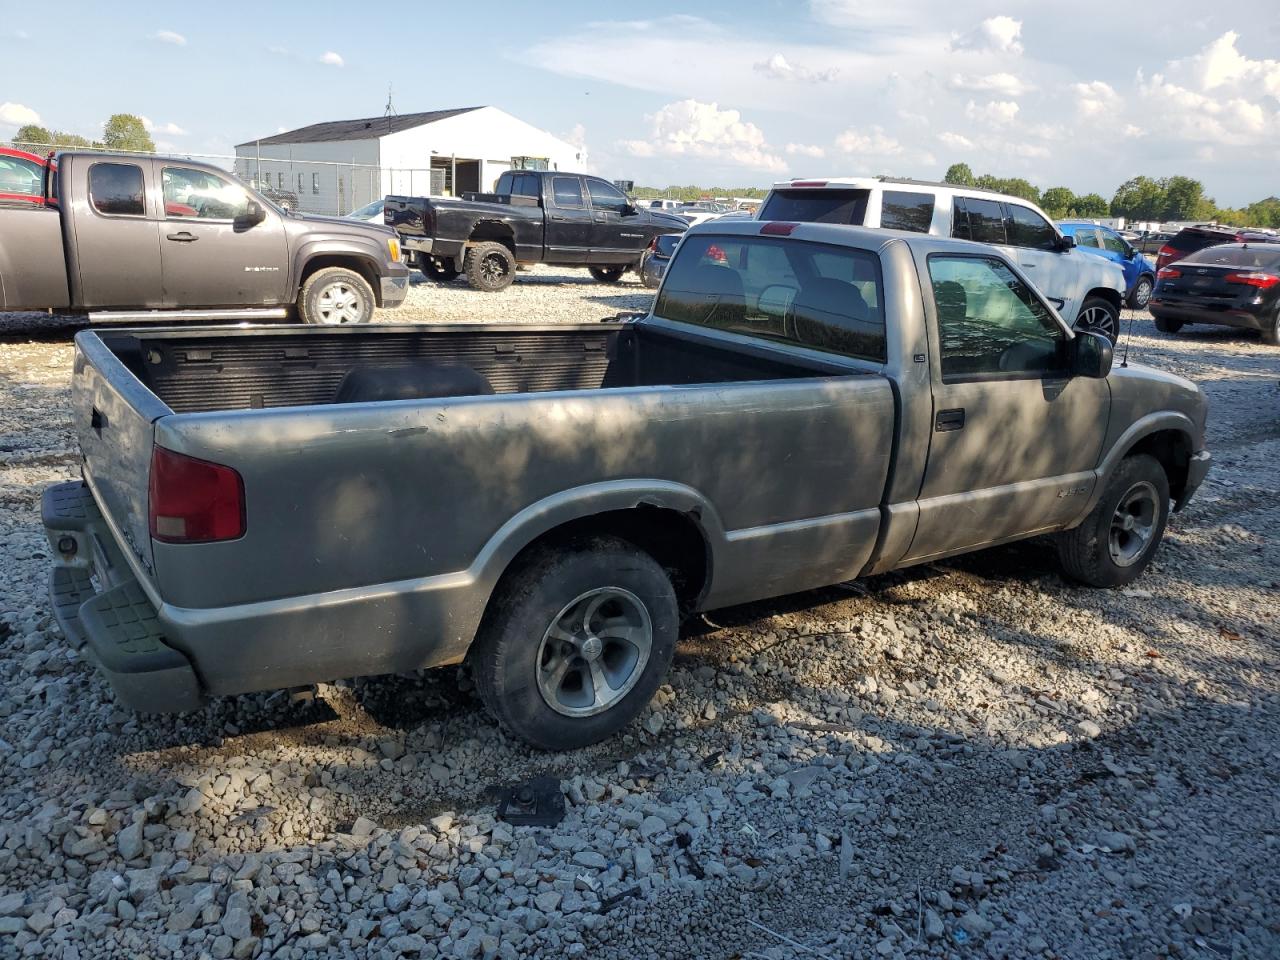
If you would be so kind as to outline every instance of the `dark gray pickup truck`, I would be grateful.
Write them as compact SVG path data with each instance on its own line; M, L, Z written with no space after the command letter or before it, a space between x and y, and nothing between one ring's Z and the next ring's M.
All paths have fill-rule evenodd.
M0 204L0 310L48 310L86 312L93 321L134 322L221 320L279 320L293 313L307 324L367 323L376 307L398 306L407 294L409 269L401 262L398 237L384 227L342 219L305 216L281 210L217 168L184 160L148 156L64 152L47 166L43 203Z
M616 283L628 269L637 268L655 236L685 231L689 221L658 211L638 208L615 186L598 177L561 172L512 171L501 174L494 193L465 193L461 199L392 196L385 198L384 220L401 234L406 250L429 278L448 281L465 272L472 287L489 292L505 289L515 278L516 264L541 263L586 267L598 282Z
M1210 465L1203 439L1207 403L1193 383L1137 364L1113 368L1106 338L1072 331L1002 254L967 241L842 226L734 221L696 226L679 245L650 315L638 320L565 325L90 331L78 334L72 389L85 478L48 489L43 519L56 554L51 590L58 620L71 640L86 643L125 705L144 711L189 711L204 698L466 661L486 704L511 732L542 748L566 748L601 740L634 718L665 677L683 615L875 574L1039 534L1056 534L1065 573L1086 585L1113 586L1133 581L1152 559L1169 515L1193 495Z

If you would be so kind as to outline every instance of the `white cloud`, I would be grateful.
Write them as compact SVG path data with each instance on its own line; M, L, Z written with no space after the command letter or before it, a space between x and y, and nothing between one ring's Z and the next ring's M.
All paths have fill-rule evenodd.
M333 51L326 51L319 57L319 62L326 65L341 67L345 66L345 61L341 55Z
M820 146L793 142L785 144L784 151L787 155L794 156L802 156L812 158L821 158L825 156L825 150Z
M157 124L148 117L144 115L138 115L145 129L149 132L166 134L176 136L181 136L186 135L188 131L175 123L171 122L167 122L162 124Z
M1205 47L1201 52L1184 60L1172 62L1166 72L1175 76L1186 74L1193 80L1195 86L1204 91L1216 90L1225 86L1235 87L1244 84L1259 84L1269 95L1280 99L1280 60L1253 60L1241 53L1236 46L1239 36L1235 31L1228 31Z
M839 72L836 68L815 71L799 65L793 65L780 53L776 53L764 61L753 63L753 70L773 79L786 80L796 80L809 83L822 83L834 80Z
M975 101L971 100L966 104L965 111L966 117L973 121L994 126L1000 126L1012 123L1016 118L1020 108L1016 101L990 101L980 107Z
M185 36L179 33L169 30L157 30L152 36L152 38L162 42L178 46L184 46L188 43Z
M964 91L982 92L1012 97L1019 96L1034 89L1031 85L1011 73L1001 72L992 74L979 76L964 75L957 73L952 75L949 84L952 89Z
M952 45L953 50L966 51L1004 53L1018 55L1024 51L1020 40L1022 21L1003 15L984 19L978 26L967 32L953 38Z
M651 125L651 137L647 140L624 140L620 145L635 157L651 157L657 155L689 155L767 172L779 172L786 169L786 162L771 152L767 146L764 134L755 124L743 121L738 110L720 108L717 103L705 103L692 98L664 105L657 113L647 117Z
M962 149L966 150L974 148L974 144L972 140L960 134L948 131L944 131L938 135L938 140L944 145L952 149Z
M1110 85L1102 81L1074 83L1071 88L1075 95L1077 109L1081 115L1088 117L1113 113L1120 104L1120 97Z
M0 104L0 124L16 126L21 126L27 124L40 124L40 117L36 111L24 105L7 101Z
M862 154L883 157L900 155L903 151L903 145L896 139L886 134L881 126L873 126L869 132L861 133L852 127L837 136L835 143L838 149L851 154Z

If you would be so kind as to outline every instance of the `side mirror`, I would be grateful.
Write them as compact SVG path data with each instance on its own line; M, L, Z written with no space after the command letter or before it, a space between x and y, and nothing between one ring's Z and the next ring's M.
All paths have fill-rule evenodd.
M633 203L626 203L619 212L621 216L635 216L639 214L639 210Z
M246 226L252 226L263 222L266 218L266 213L262 206L255 201L249 201L244 212L238 220Z
M1068 251L1076 246L1075 238L1072 236L1064 235L1059 238L1058 251L1063 252Z
M1111 371L1113 360L1113 347L1111 342L1105 335L1091 331L1076 331L1072 346L1073 351L1072 364L1072 372L1076 375L1096 379L1105 379Z

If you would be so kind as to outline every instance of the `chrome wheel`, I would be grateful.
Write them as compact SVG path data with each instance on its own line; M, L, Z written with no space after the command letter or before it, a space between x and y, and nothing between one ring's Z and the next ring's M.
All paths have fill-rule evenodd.
M1113 515L1109 533L1109 549L1111 558L1116 565L1122 567L1130 566L1142 558L1151 542L1159 517L1161 507L1159 495L1154 485L1144 480L1131 487L1121 499Z
M351 285L344 281L335 281L322 289L317 300L317 315L321 323L332 324L359 323L363 317L363 308L359 292Z
M1135 309L1142 309L1146 308L1151 296L1153 288L1153 284L1150 278L1144 277L1139 280L1134 292L1133 301Z
M639 680L650 657L654 635L652 622L646 606L635 594L619 587L605 587L585 592L563 608L543 635L537 654L537 682L542 698L552 710L569 717L589 717L607 710L623 699Z
M1076 329L1095 332L1105 335L1114 343L1118 338L1119 331L1117 317L1109 310L1102 306L1095 305L1083 309L1077 318Z

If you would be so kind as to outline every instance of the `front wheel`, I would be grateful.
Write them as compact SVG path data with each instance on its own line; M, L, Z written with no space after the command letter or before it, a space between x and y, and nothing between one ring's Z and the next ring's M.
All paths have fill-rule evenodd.
M1075 329L1100 333L1107 337L1113 345L1117 342L1120 330L1120 310L1104 297L1087 297L1081 307L1075 325Z
M1168 478L1161 463L1148 454L1136 454L1125 458L1110 478L1096 506L1079 526L1058 535L1059 560L1068 576L1086 585L1097 587L1123 586L1139 577L1149 564L1162 538L1169 512L1170 498Z
M488 709L508 731L540 749L559 751L582 747L604 740L631 722L650 699L670 668L678 633L678 603L669 577L651 556L619 538L599 537L564 546L539 549L503 580L493 598L469 657L479 694Z
M625 271L625 266L615 266L601 267L593 266L588 268L591 275L596 281L604 283L615 283L619 281Z
M370 322L376 305L372 288L364 277L352 270L340 267L330 267L319 270L306 279L300 291L297 302L298 314L304 323L322 325L342 325Z
M1128 298L1128 306L1133 309L1145 309L1149 302L1153 290L1154 282L1150 276L1145 275L1139 278Z
M497 292L511 285L514 280L516 269L514 256L505 245L495 242L481 242L467 248L464 258L464 269L471 287L486 292Z

